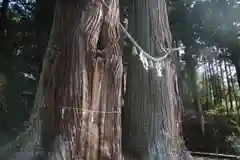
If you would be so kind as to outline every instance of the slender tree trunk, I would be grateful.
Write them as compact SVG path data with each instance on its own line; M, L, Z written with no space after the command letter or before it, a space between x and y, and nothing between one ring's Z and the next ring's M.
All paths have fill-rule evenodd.
M214 59L214 65L216 69L215 76L216 74L216 78L217 92L217 98L218 104L222 105L222 96L221 91L222 89L221 88L220 75L217 61L218 60Z
M214 105L217 105L217 97L216 99L217 95L216 84L214 77L215 75L214 70L212 65L213 61L212 59L211 61L208 66L209 66L210 80L212 88L213 94L212 93L213 97Z
M221 79L222 85L222 87L224 99L226 107L227 112L228 114L229 110L227 96L225 93L226 90L224 82L224 75L223 71L224 69L222 67L223 62L221 61L219 61L220 70L221 74L221 77L222 81Z
M233 56L232 61L235 67L236 71L237 79L239 87L240 89L240 61L238 57L234 57ZM234 53L237 55L239 54Z
M237 65L235 65L237 76L238 84L240 89L240 60L239 60Z
M205 84L204 82L205 86L204 88L206 88L206 108L208 111L209 107L209 82L207 74L207 66L206 68L207 62L205 62L204 67L204 80Z
M186 64L188 73L187 73L189 77L191 82L189 82L190 89L193 101L194 101L193 104L195 106L196 114L198 120L200 125L201 125L201 130L203 134L204 132L204 114L202 109L201 100L198 91L197 78L196 69L195 71L196 66L196 62L195 61L190 54L188 59L187 57L188 62L187 60Z
M208 75L207 73L209 84L209 90L211 102L212 105L215 105L215 99L214 95L215 91L214 86L212 80L212 73L210 68L210 64L208 61L207 66L207 71Z
M1 6L3 6L0 9L0 49L1 47L0 58L1 65L2 67L4 63L3 59L4 58L9 54L7 54L9 50L8 39L9 39L7 29L8 31L8 19L7 15L9 3L9 0L2 0ZM1 62L2 60L3 62Z
M118 27L119 19L119 7L118 0L110 0L106 2L110 9L103 5L102 1L92 1L82 0L73 1L57 0L54 20L47 52L44 58L43 67L35 103L35 108L42 108L41 118L41 122L37 131L41 131L40 140L40 147L43 148L43 153L37 156L40 160L46 158L52 160L121 160L121 102L121 94L122 62L118 41L120 36Z
M5 35L5 30L7 27L7 13L9 4L9 0L3 0L2 2L2 6L0 10L0 37L3 38L1 37Z
M180 118L181 107L178 98L179 98L178 85L175 65L170 58L164 61L164 73L162 77L159 77L154 69L147 71L143 68L143 64L137 57L131 56L129 59L127 82L126 102L123 108L124 115L123 124L123 148L125 152L131 155L131 156L140 160L175 160L180 159L180 146L182 143L180 135L180 131L181 123L179 122ZM159 54L158 45L160 43L167 48L171 48L172 42L168 20L165 0L133 0L133 11L130 18L130 29L133 36L142 48L153 56L163 56L164 52Z
M232 89L229 78L229 71L228 70L226 61L224 61L224 65L225 69L227 82L228 94L229 99L230 103L230 112L234 111L233 110L233 104L232 93Z
M222 96L223 98L222 91L221 76L219 69L219 65L218 60L215 60L216 71L217 73L218 79L217 80L218 84L218 88L219 100L220 105L222 105Z

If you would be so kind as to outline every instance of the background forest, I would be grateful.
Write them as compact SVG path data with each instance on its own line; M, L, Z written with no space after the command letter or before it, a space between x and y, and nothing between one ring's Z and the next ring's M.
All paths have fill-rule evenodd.
M168 0L168 12L170 25L172 34L175 44L181 44L186 47L185 50L179 53L180 63L179 71L182 97L184 106L183 133L187 148L191 151L231 154L240 155L240 52L240 0ZM50 30L52 25L55 1L39 0L34 1L30 0L0 0L0 106L0 145L5 145L16 137L18 133L24 131L26 124L23 122L27 121L30 115L42 66L41 65L50 34ZM121 1L121 20L123 24L127 25L128 11L130 4L128 0Z

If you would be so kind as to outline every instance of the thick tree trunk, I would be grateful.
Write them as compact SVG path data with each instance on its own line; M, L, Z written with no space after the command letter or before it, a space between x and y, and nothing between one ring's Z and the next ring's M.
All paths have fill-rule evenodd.
M40 146L44 151L36 157L40 159L47 158L51 160L117 160L121 159L121 112L120 105L122 68L122 60L118 43L119 37L119 28L118 30L119 15L118 0L110 0L106 2L111 9L106 8L101 1L78 0L74 1L57 0L55 15L50 39L47 52L44 59L42 72L34 109L35 108L42 108L39 127L36 132L41 132L40 137Z
M123 148L125 153L136 159L143 160L175 160L180 159L182 140L180 136L181 126L180 121L180 104L178 100L179 96L178 91L176 69L175 65L170 58L164 61L164 73L162 77L159 77L154 69L147 71L143 68L142 62L135 57L131 56L129 60L127 83L126 103L123 109ZM133 36L142 48L153 56L159 56L158 44L161 43L165 48L170 48L172 40L168 22L165 0L133 0L133 12L130 18L130 29ZM165 55L162 52L160 56Z

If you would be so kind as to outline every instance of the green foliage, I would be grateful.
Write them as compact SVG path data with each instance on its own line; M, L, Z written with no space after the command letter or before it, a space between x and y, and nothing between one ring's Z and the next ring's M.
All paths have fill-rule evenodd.
M227 113L226 108L219 105L218 106L210 107L215 109L210 109L207 111L205 112L209 115L219 115L217 116L222 115L227 115Z
M238 135L237 137L235 133L232 133L232 135L226 137L226 141L230 143L232 148L236 154L240 154L240 138ZM240 133L240 129L239 127L239 131Z

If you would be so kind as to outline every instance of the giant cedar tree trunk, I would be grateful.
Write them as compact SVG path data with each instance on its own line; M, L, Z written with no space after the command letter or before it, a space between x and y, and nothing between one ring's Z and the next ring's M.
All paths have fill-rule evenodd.
M35 104L37 108L44 107L41 113L41 123L37 131L41 130L40 140L43 153L38 155L39 160L47 158L54 160L117 160L121 159L121 135L120 104L122 68L122 61L118 42L119 38L119 31L118 27L119 17L119 9L118 0L109 0L105 2L110 6L110 10L103 5L101 1L87 0L77 0L73 1L57 0L56 4L54 20L49 43L47 51L45 55L41 77Z
M126 104L123 108L123 148L125 153L140 160L175 160L180 159L180 146L181 142L180 131L180 104L178 100L179 96L177 89L176 67L171 57L164 61L164 74L162 77L158 77L156 72L154 69L147 71L143 68L143 65L140 60L133 56L129 58L127 82ZM132 13L130 19L130 29L133 36L142 48L153 56L163 56L164 52L159 54L157 43L162 43L164 47L169 48L171 47L172 43L166 8L165 0L133 0Z

